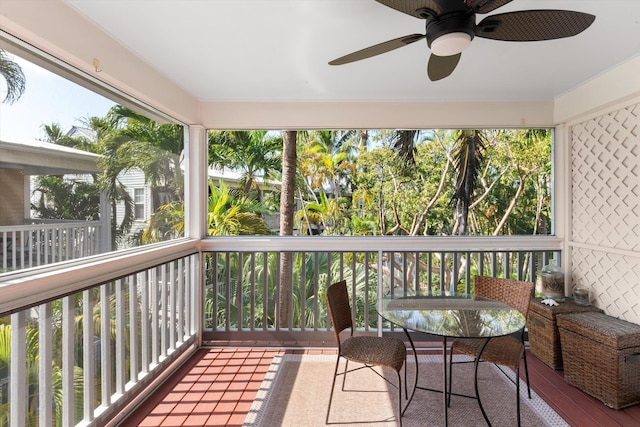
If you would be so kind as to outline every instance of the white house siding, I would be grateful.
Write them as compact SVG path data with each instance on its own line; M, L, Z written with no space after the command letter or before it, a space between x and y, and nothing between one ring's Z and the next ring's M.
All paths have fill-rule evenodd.
M144 220L135 220L129 235L132 236L145 229L147 225L146 219L147 221L153 211L151 204L151 195L150 186L145 183L145 177L143 172L138 169L132 169L119 175L120 182L124 185L132 200L134 200L135 190L137 188L145 188L145 193L144 202L145 206L144 211ZM119 203L116 209L116 213L119 224L124 215L124 203Z
M610 315L640 324L640 103L632 103L573 125L570 129L571 141L571 251L572 273L574 281L591 287L595 297L594 303Z

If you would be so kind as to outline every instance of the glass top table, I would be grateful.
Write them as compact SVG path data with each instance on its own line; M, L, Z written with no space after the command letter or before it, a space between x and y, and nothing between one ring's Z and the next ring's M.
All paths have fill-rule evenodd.
M380 299L378 306L378 312L384 318L401 327L415 331L439 336L472 338L493 337L511 334L520 330L524 327L525 321L524 317L520 312L508 305L501 302L468 294L455 294L443 296L424 296Z
M448 294L442 295L381 298L378 303L378 312L381 317L402 328L408 338L413 351L416 367L416 373L412 392L404 409L403 414L412 401L416 388L443 393L445 426L448 425L447 384L447 338L485 338L487 343L491 338L510 334L520 331L525 327L526 319L518 310L502 302L469 294ZM443 390L435 390L417 386L418 370L418 362L416 350L409 330L442 337L443 359ZM462 396L476 398L486 421L490 425L477 392L475 396ZM476 365L481 355L482 349L476 360Z

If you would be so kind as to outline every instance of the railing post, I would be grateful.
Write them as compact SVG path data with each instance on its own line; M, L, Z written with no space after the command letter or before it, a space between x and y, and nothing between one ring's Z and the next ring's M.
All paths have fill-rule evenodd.
M93 289L83 291L82 313L83 341L83 371L84 375L83 380L83 421L89 422L94 419L95 385L95 360L94 319L93 310L95 302L93 295Z
M383 297L383 251L379 249L378 254L378 273L377 296L376 300L378 304ZM378 313L377 320L377 335L382 337L383 325L383 321L382 317Z
M25 312L22 311L11 315L11 342L10 389L9 396L19 396L10 399L9 407L10 417L9 425L17 427L24 427L26 424L26 399L19 397L26 396L26 319Z
M53 351L52 345L53 339L52 312L51 303L47 302L39 306L39 317L38 322L39 338L38 385L39 401L38 405L39 423L39 427L49 427L53 425L54 415L52 405L47 403L53 401L52 369Z
M73 296L67 296L62 298L62 396L62 425L67 426L75 425L74 416L75 393L74 392L74 367L75 363L74 352L74 324L75 320L74 309L74 300Z

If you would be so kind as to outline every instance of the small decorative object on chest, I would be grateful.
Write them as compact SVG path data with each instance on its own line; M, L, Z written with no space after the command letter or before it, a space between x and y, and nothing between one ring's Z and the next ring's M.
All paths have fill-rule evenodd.
M574 301L577 305L584 306L590 306L590 291L588 288L576 285L573 289L573 295Z
M538 283L538 292L544 295L545 298L551 298L558 302L563 302L565 299L564 278L564 274L561 268L555 264L555 260L551 260L549 264L543 267L543 269L539 272Z

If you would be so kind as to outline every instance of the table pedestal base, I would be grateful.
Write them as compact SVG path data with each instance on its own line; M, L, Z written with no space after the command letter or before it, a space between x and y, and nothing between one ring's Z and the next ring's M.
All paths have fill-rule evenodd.
M442 393L443 397L443 407L445 426L448 427L448 411L451 395L476 399L487 425L491 427L491 424L483 407L479 394L477 379L477 373L480 357L489 339L487 339L474 363L474 382L475 396L473 396L451 392L451 390L447 390L448 379L447 372L447 337L442 335L443 363L443 389L441 390L423 387L417 385L419 371L418 356L414 343L407 329L402 328L409 341L414 356L415 368L414 382L411 393L404 408L400 414L403 416L414 397L416 389L434 392Z

